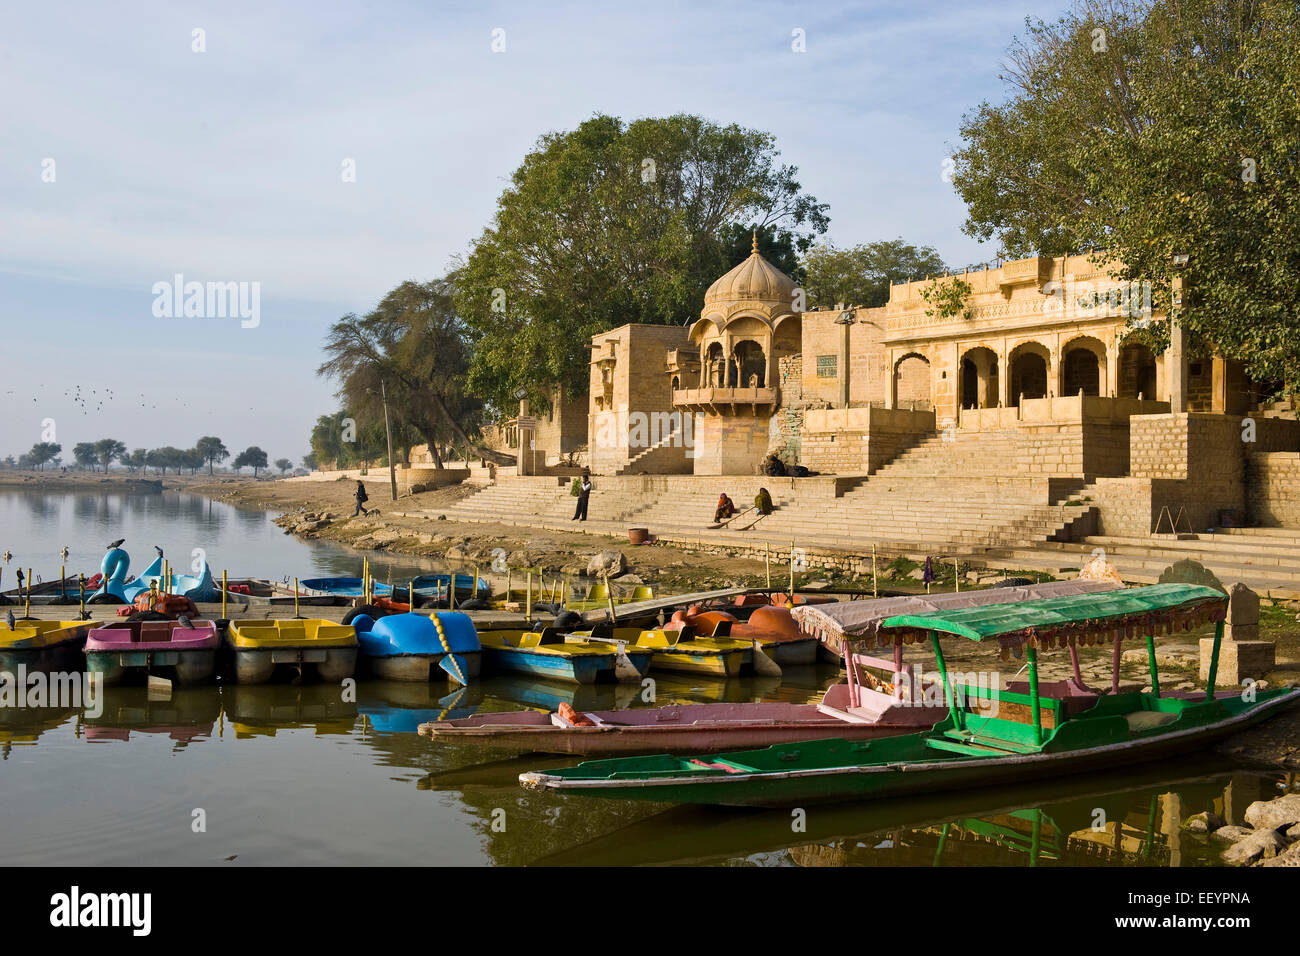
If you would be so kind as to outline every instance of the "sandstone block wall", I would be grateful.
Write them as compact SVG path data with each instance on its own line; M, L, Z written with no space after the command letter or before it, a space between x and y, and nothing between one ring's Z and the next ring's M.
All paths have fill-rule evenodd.
M694 437L695 446L694 473L698 475L752 475L759 474L770 443L770 420L768 416L734 416L702 415L697 420Z
M1249 463L1247 490L1248 501L1247 512L1252 522L1265 525L1300 528L1300 455L1293 452L1275 452L1252 456Z

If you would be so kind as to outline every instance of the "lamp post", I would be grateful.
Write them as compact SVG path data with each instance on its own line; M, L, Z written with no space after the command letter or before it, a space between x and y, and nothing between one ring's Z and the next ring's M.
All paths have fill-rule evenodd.
M395 464L392 438L388 407L386 399L386 387L384 382L381 378L381 399L383 404L390 475L390 488L392 501L396 501L398 497L395 473Z
M849 359L850 327L855 323L854 311L845 308L834 322L840 327L840 338L838 379L839 389L839 407L844 408L849 408L849 388L850 384Z

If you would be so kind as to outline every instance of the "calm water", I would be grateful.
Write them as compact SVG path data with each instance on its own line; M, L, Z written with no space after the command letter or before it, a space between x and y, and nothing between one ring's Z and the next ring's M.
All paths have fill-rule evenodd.
M801 830L788 811L744 811L628 803L525 792L515 783L519 771L571 764L563 757L516 757L465 746L434 745L414 732L418 723L491 709L554 708L563 700L580 709L637 706L636 689L620 686L578 688L522 679L492 678L468 689L362 680L355 703L341 701L337 686L180 687L168 701L150 701L143 688L107 688L100 715L69 709L0 708L0 864L622 864L701 863L741 865L1197 865L1215 860L1202 841L1180 831L1181 819L1208 808L1237 823L1249 802L1279 793L1280 777L1238 771L1212 759L1165 763L1124 775L1056 779L1042 786L809 810ZM203 546L215 567L258 576L354 572L359 559L350 551L286 537L262 512L248 512L184 495L36 495L0 493L0 549L57 575L57 548L96 558L110 539L126 536L128 550L151 556L154 542L173 555ZM659 701L810 700L838 678L834 670L809 668L781 679L658 679Z

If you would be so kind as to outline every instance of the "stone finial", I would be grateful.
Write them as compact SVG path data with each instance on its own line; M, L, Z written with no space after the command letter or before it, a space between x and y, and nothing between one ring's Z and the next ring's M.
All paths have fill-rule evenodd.
M755 229L752 234L752 254L757 255L759 251L757 240L757 234Z

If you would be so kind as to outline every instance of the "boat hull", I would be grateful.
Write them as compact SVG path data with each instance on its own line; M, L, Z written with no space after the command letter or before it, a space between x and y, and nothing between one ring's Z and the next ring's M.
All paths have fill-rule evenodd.
M109 685L115 685L126 681L135 673L146 674L165 668L173 669L175 680L181 684L199 683L211 679L215 673L216 649L180 651L176 650L142 651L95 651L86 653L86 668L88 672L102 675L104 682Z
M552 680L583 684L617 680L614 653L574 655L518 648L484 647L482 653L487 656L489 666L492 670L527 674ZM651 655L628 653L628 657L642 678L649 669Z
M449 675L438 665L446 653L375 656L365 656L361 659L373 675L382 679L409 682L427 682L431 680L444 680ZM481 653L476 651L456 653L463 664L468 678L477 678L481 670Z
M886 799L939 791L1014 784L1026 781L1131 765L1195 752L1275 714L1300 699L1300 688L1259 702L1244 713L1181 730L1082 749L951 759L929 750L934 759L924 759L926 733L883 739L880 745L896 749L903 759L882 763L758 772L722 772L686 779L665 764L662 776L623 774L614 778L570 777L541 772L520 774L520 783L524 788L659 802L694 803L734 806L780 807L874 799ZM765 760L799 762L798 744L753 751L700 757L702 769L724 759L739 762L762 755ZM850 749L869 753L870 742L835 739L815 743L819 752L842 760Z
M260 684L270 680L278 666L284 665L296 669L302 677L314 676L324 682L336 682L354 675L357 653L356 647L277 647L273 649L234 649L234 667L236 679L240 684Z
M711 675L719 677L738 676L742 671L751 652L737 650L732 651L691 653L682 651L658 652L654 654L651 666L652 670Z
M420 734L447 741L472 741L477 745L518 752L558 753L587 756L658 753L682 754L757 747L838 737L850 740L875 739L915 730L918 723L851 723L822 714L815 705L773 704L701 704L651 710L595 714L606 720L626 720L653 714L653 722L587 727L558 727L549 715L533 711L486 714L460 719L421 724Z

